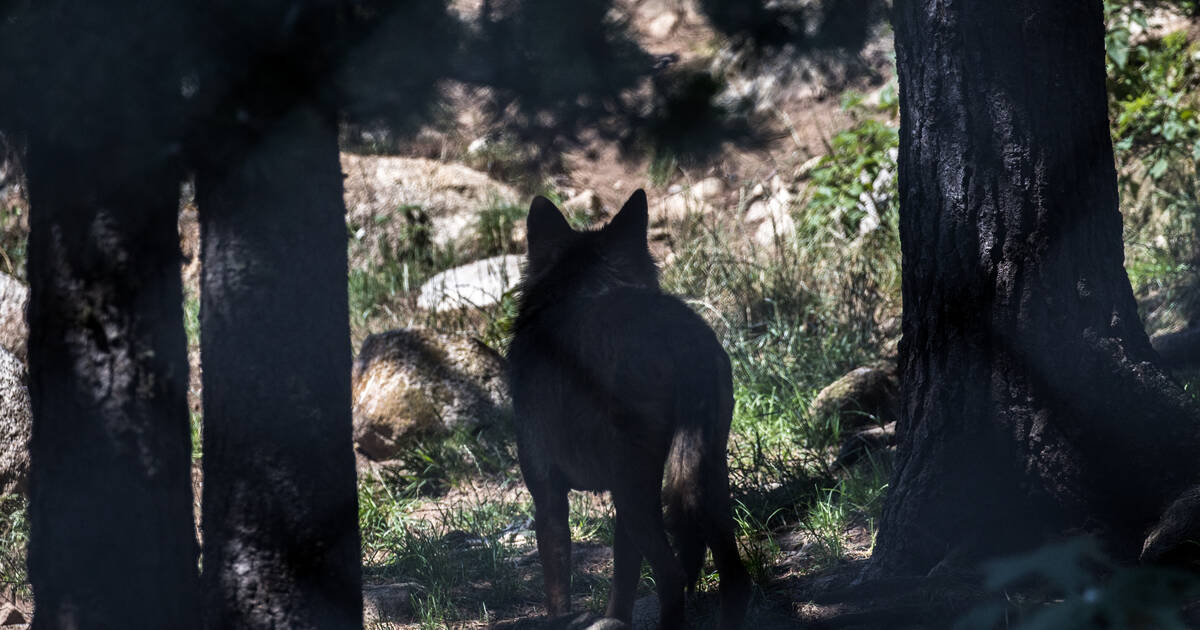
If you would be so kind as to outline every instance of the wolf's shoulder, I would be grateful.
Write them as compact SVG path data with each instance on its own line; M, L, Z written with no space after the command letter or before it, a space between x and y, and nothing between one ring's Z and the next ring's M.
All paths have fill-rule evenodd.
M678 296L652 289L637 287L621 287L578 304L574 310L577 317L588 320L597 329L606 330L619 335L640 333L664 340L685 336L713 337L713 333L707 323Z

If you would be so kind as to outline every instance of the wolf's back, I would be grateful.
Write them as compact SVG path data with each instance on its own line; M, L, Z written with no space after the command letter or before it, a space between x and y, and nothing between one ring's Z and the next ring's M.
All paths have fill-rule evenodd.
M665 457L682 431L707 444L719 442L723 452L729 414L721 411L732 404L728 359L708 325L677 298L651 290L624 287L594 296L582 296L551 305L518 324L509 354L514 403L524 439L540 445L541 452L565 463L586 461L616 448L615 442L638 444L639 450Z

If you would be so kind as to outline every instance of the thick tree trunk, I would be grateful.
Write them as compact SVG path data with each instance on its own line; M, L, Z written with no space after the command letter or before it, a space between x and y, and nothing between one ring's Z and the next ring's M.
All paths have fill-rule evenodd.
M103 150L79 147L92 139L66 134L78 145L63 147L47 136L33 137L26 166L32 211L27 267L31 293L28 309L30 388L33 416L31 450L29 571L37 610L33 628L197 628L197 548L193 527L190 473L190 435L185 394L188 380L177 223L179 175L152 146L144 152L116 146Z
M883 574L926 573L943 560L972 559L1030 546L1054 536L1082 530L1100 533L1118 557L1136 557L1147 528L1196 475L1197 424L1193 409L1178 387L1156 367L1122 264L1121 222L1106 108L1101 3L1070 0L1015 0L1004 2L897 0L894 17L901 98L900 177L904 315L900 361L904 397L897 462L877 540L872 570Z
M361 588L355 464L352 450L346 234L335 116L330 112L300 103L247 139L221 162L208 165L196 175L202 242L202 336L204 429L203 564L206 628L361 629Z

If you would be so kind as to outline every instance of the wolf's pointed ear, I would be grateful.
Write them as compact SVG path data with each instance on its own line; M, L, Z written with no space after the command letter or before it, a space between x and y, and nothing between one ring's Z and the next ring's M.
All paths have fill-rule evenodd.
M643 189L638 189L631 196L616 215L606 227L606 231L616 234L619 239L629 239L642 244L646 242L648 226L648 211L647 198Z
M549 200L541 196L536 196L532 201L526 224L528 250L531 259L540 257L556 250L565 239L574 233L557 207Z

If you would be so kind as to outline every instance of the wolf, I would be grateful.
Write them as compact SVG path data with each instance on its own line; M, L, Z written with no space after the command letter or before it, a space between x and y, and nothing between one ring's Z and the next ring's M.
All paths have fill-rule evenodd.
M739 628L749 601L751 581L737 551L730 501L726 455L733 405L730 361L710 327L682 301L659 290L657 269L647 246L648 209L645 192L638 189L605 227L591 231L574 231L554 204L541 196L532 201L527 220L528 255L521 282L508 357L520 468L534 502L536 541L544 570L546 607L551 617L570 612L570 539L568 523L568 490L610 491L615 510L613 583L606 615L630 624L642 558L649 560L660 603L660 628L684 628L684 593L694 587L709 547L720 575L720 629Z

